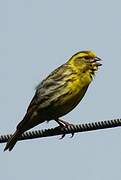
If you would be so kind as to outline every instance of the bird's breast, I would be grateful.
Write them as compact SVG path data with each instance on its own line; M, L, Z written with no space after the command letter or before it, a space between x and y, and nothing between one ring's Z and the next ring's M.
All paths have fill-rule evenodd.
M81 84L80 80L75 80L73 83L69 82L68 83L65 89L64 88L62 93L61 91L57 98L53 101L50 107L50 112L51 110L50 114L53 114L54 117L60 117L66 114L76 107L81 100L84 96L84 95L86 92L89 85L89 84L84 85L84 83Z
M44 98L41 101L38 109L41 116L42 116L46 119L52 119L60 117L66 114L76 107L81 100L84 96L91 81L89 76L81 76L73 75L65 79L64 77L63 82L65 82L66 83L61 83L62 86L59 85L53 86L57 88L51 92L48 88L48 91L44 94Z

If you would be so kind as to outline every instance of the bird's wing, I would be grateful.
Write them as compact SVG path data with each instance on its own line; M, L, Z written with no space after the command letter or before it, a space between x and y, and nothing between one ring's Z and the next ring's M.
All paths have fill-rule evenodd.
M38 112L41 114L41 118L42 116L46 117L48 110L50 110L54 104L52 103L58 99L58 97L62 96L68 92L63 91L64 86L67 86L67 84L64 79L68 77L72 74L72 72L70 68L64 64L55 70L45 79L36 87L36 92L27 110L27 112L25 115L25 116L22 121L18 124L17 128L19 129L23 129L23 127L27 129L28 128L28 123L32 117L33 116ZM34 122L32 123L29 123L29 125L32 124L33 127ZM26 127L27 125L27 128ZM29 127L30 129L30 126Z
M30 112L34 110L39 104L39 108L45 108L49 106L53 100L57 98L59 96L63 94L61 93L66 93L62 91L62 88L67 85L66 84L64 79L69 77L72 73L72 70L65 64L55 70L45 79L36 87L36 91L35 95L32 100L28 108L27 112Z

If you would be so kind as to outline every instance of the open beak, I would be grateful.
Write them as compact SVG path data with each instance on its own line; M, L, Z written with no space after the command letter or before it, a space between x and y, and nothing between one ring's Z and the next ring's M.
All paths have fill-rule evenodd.
M96 56L95 58L94 56L93 62L96 63L97 66L101 66L102 64L98 62L101 61L102 61L102 59Z

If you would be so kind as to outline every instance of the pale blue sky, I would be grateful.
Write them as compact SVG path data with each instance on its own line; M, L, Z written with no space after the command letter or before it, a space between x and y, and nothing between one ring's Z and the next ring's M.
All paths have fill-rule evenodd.
M121 75L121 2L118 0L107 1L87 0L83 1L79 0L72 1L68 0L47 0L43 1L39 0L4 0L0 0L0 76L1 88L0 99L1 119L0 134L5 134L14 132L16 125L21 120L25 113L27 107L34 94L34 88L40 81L54 69L65 62L71 55L80 50L90 49L96 51L98 56L103 59L103 66L101 67L83 100L76 109L63 118L70 122L76 123L112 119L121 117L120 99L121 85L120 81ZM71 140L68 135L61 142L58 137L45 138L41 139L19 142L15 147L11 153L3 151L5 144L1 144L0 153L1 158L0 163L0 179L8 180L9 179L16 180L27 179L31 180L36 179L63 180L61 179L78 180L84 179L87 180L108 180L121 179L121 128L103 130L76 134ZM41 125L34 129L52 127L56 124L51 121L49 124Z

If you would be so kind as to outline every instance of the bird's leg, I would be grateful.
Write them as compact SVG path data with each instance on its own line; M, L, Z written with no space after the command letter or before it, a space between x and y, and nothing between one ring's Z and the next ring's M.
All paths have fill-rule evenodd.
M74 125L60 119L55 119L55 121L59 124L60 128L65 128L70 126L74 126ZM60 139L62 139L66 136L65 135L64 133ZM74 134L73 132L71 138L75 135Z
M56 122L62 127L68 127L70 124L71 126L71 124L63 120L59 119L55 119Z

